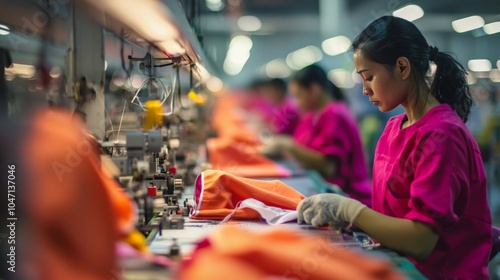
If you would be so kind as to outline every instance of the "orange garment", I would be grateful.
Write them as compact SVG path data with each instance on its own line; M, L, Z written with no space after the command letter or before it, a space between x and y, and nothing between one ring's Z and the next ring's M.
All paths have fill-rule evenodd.
M242 95L229 95L219 99L214 107L214 112L212 120L212 125L217 132L219 138L214 138L207 140L207 146L210 162L213 168L223 170L239 176L255 178L260 177L286 177L291 176L291 172L285 168L277 164L264 156L259 154L257 148L262 144L258 137L258 133L252 129L247 125L243 116L240 102Z
M269 177L287 177L291 176L291 172L287 169L277 164L271 160L259 154L255 146L247 144L243 142L238 142L228 138L207 139L207 147L211 165L215 169L223 170L238 176L250 178Z
M297 191L280 181L264 181L242 178L226 172L218 170L209 170L201 173L196 180L194 197L195 205L192 210L191 214L191 218L196 219L210 219L221 220L233 212L239 202L249 198L253 198L260 201L269 206L283 208L281 209L295 210L300 202L305 197ZM245 208L236 210L231 219L260 219L258 212L252 209Z
M341 246L329 243L323 238L316 236L306 236L297 231L281 229L276 229L262 234L244 230L235 226L223 226L202 242L194 252L191 259L184 263L177 278L181 280L202 280L209 279L228 280L289 279L339 280L364 279L362 280L379 279L389 280L404 279L387 261L364 255Z
M37 114L28 137L24 156L29 174L30 191L27 195L27 209L30 216L34 245L30 250L33 262L31 266L37 279L66 279L79 280L100 279L105 280L116 279L119 272L116 267L115 246L121 235L127 234L133 224L132 203L116 182L101 170L99 158L94 146L83 132L83 123L71 118L70 114L57 111L44 111Z

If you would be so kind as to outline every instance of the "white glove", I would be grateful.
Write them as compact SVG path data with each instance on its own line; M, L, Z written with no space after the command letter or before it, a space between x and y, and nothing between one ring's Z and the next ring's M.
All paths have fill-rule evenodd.
M294 143L292 138L288 136L282 135L275 135L264 140L263 138L263 145L259 150L260 153L266 155L280 155L284 152L288 150L292 147Z
M336 194L325 193L312 196L303 200L297 208L298 214L298 223L303 223L312 224L314 227L328 225L335 227L345 227L354 222L359 214L367 206L356 200L341 196Z

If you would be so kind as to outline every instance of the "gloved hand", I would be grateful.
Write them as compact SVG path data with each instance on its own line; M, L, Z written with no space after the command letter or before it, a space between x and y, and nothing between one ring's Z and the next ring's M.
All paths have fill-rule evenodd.
M323 226L328 224L334 227L345 227L353 223L361 211L367 206L356 200L335 194L325 193L323 194L314 195L303 200L297 208L298 214L298 223L303 223L303 222L317 226Z
M259 153L271 156L280 155L284 152L288 150L293 146L294 142L292 138L288 136L284 135L274 135L276 136L272 136L265 138L267 139L262 139L263 145L263 146L259 148Z

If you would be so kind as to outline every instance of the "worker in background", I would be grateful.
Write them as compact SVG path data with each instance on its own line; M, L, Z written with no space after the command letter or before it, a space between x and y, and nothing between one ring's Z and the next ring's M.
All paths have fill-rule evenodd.
M463 66L450 56L429 45L421 33L413 23L397 17L384 16L371 23L353 42L354 60L356 70L363 79L364 94L383 112L389 112L401 104L406 112L390 119L379 141L375 156L373 174L373 210L352 199L333 194L320 194L305 199L298 207L298 220L315 225L353 223L383 245L406 255L427 278L434 279L488 279L488 263L492 242L492 227L486 192L486 178L478 146L465 124L470 112L472 101ZM431 84L426 83L426 76L431 62L435 62L437 68Z
M349 196L366 204L371 205L371 186L369 181L366 160L358 128L354 117L351 113L343 95L337 87L328 79L325 71L317 65L310 65L297 72L290 82L290 90L295 99L300 110L304 112L300 120L292 138L284 136L274 137L267 141L261 151L265 154L269 154L279 152L289 154L299 162L304 167L316 170L328 181L339 186Z
M261 84L259 88L264 98L269 101L272 106L269 119L269 125L272 132L278 134L293 135L300 119L300 114L298 109L292 99L287 96L287 84L283 79L275 78Z

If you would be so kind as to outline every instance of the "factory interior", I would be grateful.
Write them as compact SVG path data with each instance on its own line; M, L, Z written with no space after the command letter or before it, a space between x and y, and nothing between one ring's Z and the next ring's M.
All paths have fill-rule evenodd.
M500 1L349 0L0 0L0 157L2 180L0 245L1 279L99 280L314 279L500 279L500 163Z

